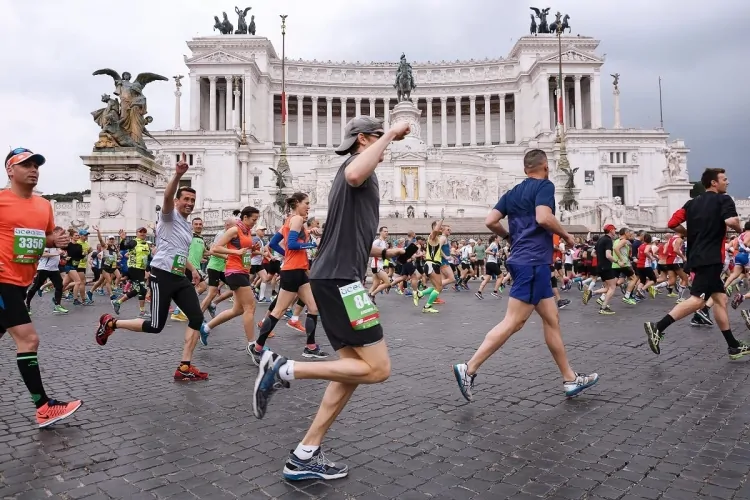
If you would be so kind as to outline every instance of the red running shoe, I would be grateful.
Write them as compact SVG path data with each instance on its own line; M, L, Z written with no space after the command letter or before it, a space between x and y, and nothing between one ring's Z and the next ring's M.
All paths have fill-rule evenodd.
M191 365L180 365L176 371L174 375L174 381L198 381L207 380L209 377L208 373L201 372L195 367Z
M51 399L41 407L36 410L36 419L40 428L44 428L53 424L73 414L82 404L82 400L77 400L69 402L62 402Z
M97 328L95 337L98 344L102 346L106 344L109 336L111 336L114 332L113 323L114 325L114 317L109 314L103 314L100 318L99 323L99 327Z

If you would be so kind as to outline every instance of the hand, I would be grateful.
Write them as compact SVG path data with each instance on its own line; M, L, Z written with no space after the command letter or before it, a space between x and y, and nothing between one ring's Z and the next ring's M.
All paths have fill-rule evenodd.
M251 249L246 248L242 248L234 251L235 255L242 256L247 253Z
M197 286L200 282L200 275L198 271L199 270L195 270L191 273L192 283L192 284Z
M408 122L403 121L399 121L391 126L390 131L393 136L394 136L393 140L397 141L404 140L405 136L409 134L410 130L410 126Z
M563 239L566 244L570 246L576 245L575 244L575 242L573 236L569 234L566 234Z
M319 228L313 228L309 230L310 233L317 236L321 236L323 233L321 229Z
M99 228L98 225L93 225L92 228L93 229L98 233L99 232Z
M390 257L394 257L405 254L406 250L403 248L392 248L387 251L387 255Z
M181 176L185 174L188 170L189 166L186 161L186 157L185 153L182 153L181 160L175 164L175 170L176 174Z
M70 238L67 233L61 233L63 234L58 234L54 236L54 240L55 247L59 248L63 248L68 246L70 243Z

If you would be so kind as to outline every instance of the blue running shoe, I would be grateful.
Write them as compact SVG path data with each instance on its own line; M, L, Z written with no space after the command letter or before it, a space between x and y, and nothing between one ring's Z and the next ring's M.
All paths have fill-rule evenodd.
M279 371L287 361L287 359L276 354L269 350L265 350L262 355L254 387L253 402L253 411L256 418L262 419L266 412L267 405L272 395L279 388L284 387L289 388L289 382L282 380L279 375Z
M576 396L584 390L596 384L599 378L598 374L594 373L587 375L583 375L576 373L576 378L572 381L564 381L564 388L566 397L572 397Z
M87 297L89 302L93 302L93 294L90 290L86 292Z
M208 312L213 319L216 315L216 306L212 303L210 303L207 308Z
M348 476L348 467L345 465L336 464L326 459L320 448L317 449L309 460L303 460L299 458L292 452L285 464L283 471L283 475L285 479L295 481L301 480L316 479L329 480L342 478Z
M211 333L205 330L206 325L205 321L201 326L199 332L199 336L200 342L202 346L207 346L208 344L208 336Z
M112 300L111 303L112 306L115 313L115 314L119 316L120 312L121 304L116 300Z

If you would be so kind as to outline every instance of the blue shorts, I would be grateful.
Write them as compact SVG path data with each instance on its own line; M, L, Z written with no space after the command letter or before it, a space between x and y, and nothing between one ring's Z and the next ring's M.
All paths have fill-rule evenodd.
M750 258L750 255L746 253L742 252L738 252L735 256L735 264L738 265L744 266L748 266Z
M525 303L536 306L541 301L554 296L551 284L551 270L549 265L522 265L507 263L506 266L512 278L513 282L510 292L510 296Z

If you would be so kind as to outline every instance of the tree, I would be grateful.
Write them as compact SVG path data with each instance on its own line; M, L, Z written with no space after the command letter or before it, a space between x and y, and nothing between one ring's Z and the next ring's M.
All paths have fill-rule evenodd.
M92 190L88 189L80 192L56 193L57 194L42 195L42 197L48 200L54 200L58 202L71 202L75 200L82 202L85 195L90 195Z
M693 182L693 187L690 192L690 198L692 199L706 192L705 188L700 181L696 181L698 182Z

